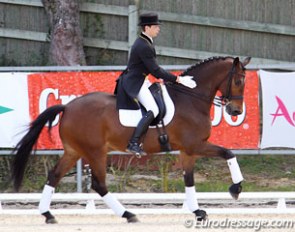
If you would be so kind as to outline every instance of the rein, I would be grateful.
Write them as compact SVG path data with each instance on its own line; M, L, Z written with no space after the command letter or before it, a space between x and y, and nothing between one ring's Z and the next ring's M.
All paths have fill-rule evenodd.
M202 94L197 93L190 91L187 90L191 90L189 88L177 83L175 83L167 82L166 85L167 86L171 88L172 88L177 91L191 96L207 102L210 103L210 101L209 97Z

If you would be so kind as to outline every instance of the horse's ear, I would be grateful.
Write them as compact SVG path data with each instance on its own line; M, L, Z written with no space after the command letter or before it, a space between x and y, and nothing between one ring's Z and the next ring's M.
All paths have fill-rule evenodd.
M235 65L237 65L239 62L239 57L235 57L233 63Z
M242 63L244 67L250 63L251 57L246 57Z

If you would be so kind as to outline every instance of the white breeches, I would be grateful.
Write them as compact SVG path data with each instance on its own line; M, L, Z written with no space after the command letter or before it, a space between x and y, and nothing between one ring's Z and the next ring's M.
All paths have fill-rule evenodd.
M145 107L147 111L152 111L154 115L155 119L159 113L159 110L157 105L149 89L147 88L150 86L150 82L149 81L145 81L142 86L137 96L138 99L141 104Z

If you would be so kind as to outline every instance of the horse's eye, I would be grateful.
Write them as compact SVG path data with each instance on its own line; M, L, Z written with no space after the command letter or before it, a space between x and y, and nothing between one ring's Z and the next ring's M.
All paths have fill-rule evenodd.
M235 81L235 85L238 86L240 86L242 84L242 80L240 79L239 79Z

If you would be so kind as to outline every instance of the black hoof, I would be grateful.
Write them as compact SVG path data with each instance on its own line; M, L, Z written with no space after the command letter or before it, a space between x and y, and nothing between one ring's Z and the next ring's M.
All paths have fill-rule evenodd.
M233 199L237 200L239 198L239 194L243 191L242 190L241 182L237 184L232 184L229 188L229 192L231 195Z
M56 219L54 218L50 218L52 219L46 219L45 223L46 222L48 224L57 224L58 223Z
M208 215L207 215L206 211L198 209L199 210L194 211L193 213L195 214L197 222L198 221L206 221L208 219Z
M125 218L126 218L128 223L134 223L139 222L139 221L136 216L136 215L128 211L125 211L123 215L121 216Z
M135 223L140 222L136 216L135 215L132 217L127 219L127 222L130 223Z
M54 216L48 211L48 212L43 213L42 215L46 217L45 223L46 222L48 224L57 224L58 223Z

